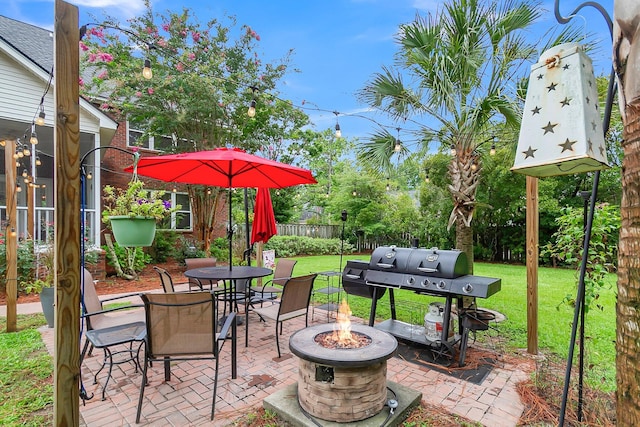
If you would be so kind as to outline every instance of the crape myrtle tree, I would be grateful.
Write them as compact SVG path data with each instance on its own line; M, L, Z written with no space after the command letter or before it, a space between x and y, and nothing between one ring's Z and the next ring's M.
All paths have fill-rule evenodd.
M80 83L82 94L100 103L101 108L128 120L133 128L143 131L141 141L151 136L171 141L160 148L167 152L185 152L211 149L224 146L239 147L253 153L266 151L267 146L289 138L292 133L308 123L308 116L288 102L278 98L277 85L290 69L291 50L275 62L265 62L258 49L260 37L251 27L244 25L238 28L235 18L213 19L202 25L188 8L178 12L167 11L164 15L154 13L148 0L144 13L123 23L108 17L102 23L87 25L81 42L83 79ZM208 251L211 232L216 221L216 206L227 193L221 189L189 186L195 236L202 241ZM154 75L148 80L141 75L146 60ZM246 112L254 99L257 107L255 116L250 118Z
M452 153L447 173L448 177L447 188L454 204L447 221L449 227L455 226L456 247L468 255L471 274L473 270L473 238L472 221L477 204L476 195L482 171L482 158L489 148L497 127L501 129L518 129L522 102L518 95L519 71L526 71L523 66L536 60L537 45L527 41L526 30L541 16L540 3L522 0L509 0L498 2L486 0L453 0L443 5L435 14L424 17L419 16L412 22L400 26L397 37L398 47L394 67L385 67L371 79L359 93L359 98L369 105L380 110L399 122L416 128L416 137L423 146L438 142L440 151ZM360 156L369 163L388 167L389 158L394 154L394 139L389 132L383 130L375 134L358 149ZM575 30L568 28L546 45L576 38Z

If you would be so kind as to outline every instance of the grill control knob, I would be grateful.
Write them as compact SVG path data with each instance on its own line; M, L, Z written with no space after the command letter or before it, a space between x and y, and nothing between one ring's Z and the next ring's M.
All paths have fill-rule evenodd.
M424 287L428 287L429 285L429 279L424 279L421 283L422 286Z
M473 286L469 283L468 283L464 285L462 289L464 293L470 294L469 293L473 292Z
M409 285L413 285L415 282L415 278L412 276L410 276L407 280L407 284Z
M446 283L444 281L440 281L437 285L437 288L441 289L439 290L444 290L446 286Z

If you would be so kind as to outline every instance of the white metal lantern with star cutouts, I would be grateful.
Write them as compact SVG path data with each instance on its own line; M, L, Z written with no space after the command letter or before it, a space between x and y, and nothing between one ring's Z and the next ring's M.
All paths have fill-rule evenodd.
M568 43L556 46L543 53L538 63L532 66L514 165L511 170L515 172L531 176L542 177L581 173L608 168L603 131L598 100L597 87L591 61L578 43Z

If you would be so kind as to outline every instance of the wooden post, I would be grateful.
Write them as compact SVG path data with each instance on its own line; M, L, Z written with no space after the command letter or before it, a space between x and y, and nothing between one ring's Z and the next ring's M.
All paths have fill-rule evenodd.
M5 147L5 165L6 187L6 216L7 222L5 232L6 258L6 281L7 319L6 332L15 332L17 329L17 241L16 228L17 224L16 217L17 206L16 183L16 161L13 155L16 151L16 145L15 140L7 140Z
M79 340L80 312L80 204L79 71L79 19L78 8L61 0L55 1L54 40L55 98L55 127L54 140L55 182L56 188L54 193L55 217L54 235L55 247L55 275L54 282L56 289L55 313L54 404L54 424L59 427L79 426L79 365L80 361Z
M527 346L529 354L538 354L538 252L539 225L538 192L538 178L530 176L526 176L526 192L527 196L526 209L526 246L527 286Z
M259 241L260 242L256 242L256 263L258 267L263 267L263 248L264 244L263 243ZM259 287L263 285L263 278L261 277L257 279L257 286Z

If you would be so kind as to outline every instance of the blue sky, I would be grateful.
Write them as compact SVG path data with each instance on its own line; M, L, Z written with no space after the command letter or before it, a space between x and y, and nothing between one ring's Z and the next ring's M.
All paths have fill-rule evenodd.
M347 116L351 114L361 114L393 128L398 126L378 114L365 111L365 106L359 104L354 95L383 65L391 65L396 47L393 40L394 34L400 24L412 21L417 13L422 15L436 10L443 0L177 0L153 0L153 9L158 12L186 7L195 10L201 23L225 13L237 17L238 25L248 24L261 36L260 47L267 61L283 57L290 48L294 50L293 65L302 72L289 75L280 90L283 96L290 99L297 105L315 106L330 112L307 111L318 130L335 126L336 118L332 111L341 113L339 119L344 137L365 137L377 128L370 120ZM143 9L143 0L68 0L79 8L80 23L93 22L107 14L123 20L136 15ZM46 28L53 28L54 0L1 0L0 14ZM597 71L608 72L611 44L604 20L591 8L583 10L575 21L584 27L586 32L598 32L603 42L600 50L592 57ZM536 28L539 32L552 27L558 27L553 14L553 1L546 0L543 4L547 12ZM582 1L572 0L560 0L560 12L568 16ZM601 0L601 4L612 14L614 0Z

